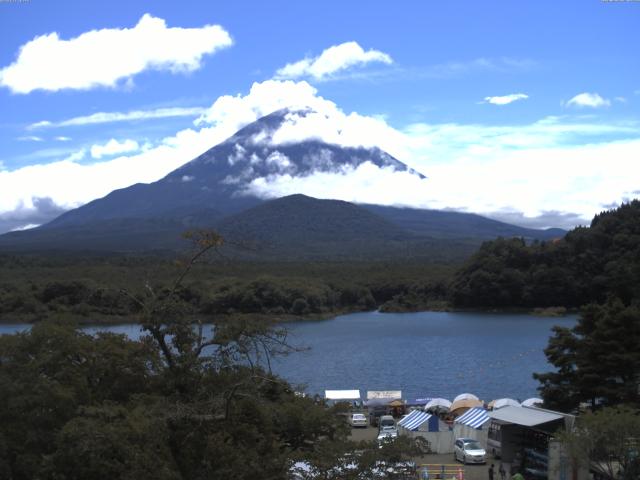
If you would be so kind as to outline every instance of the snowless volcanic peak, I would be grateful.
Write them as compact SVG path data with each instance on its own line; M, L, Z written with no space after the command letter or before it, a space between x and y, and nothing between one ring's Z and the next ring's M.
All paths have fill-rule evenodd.
M337 174L344 179L359 168L382 169L389 173L401 172L417 178L425 178L378 147L358 145L357 135L341 133L339 123L310 109L284 109L265 116L239 130L232 136L156 182L148 184L138 184L119 190L64 214L47 225L58 226L124 218L182 218L186 213L206 209L225 215L253 206L265 199L283 196L293 193L313 194L301 186L294 192L281 192L271 187L273 181L279 185L291 184L301 179L308 179L317 174Z

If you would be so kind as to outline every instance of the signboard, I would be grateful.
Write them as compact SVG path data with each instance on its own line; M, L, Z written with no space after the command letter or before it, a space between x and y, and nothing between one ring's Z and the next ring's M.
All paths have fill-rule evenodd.
M401 399L402 397L401 391L367 391L367 400L378 399Z

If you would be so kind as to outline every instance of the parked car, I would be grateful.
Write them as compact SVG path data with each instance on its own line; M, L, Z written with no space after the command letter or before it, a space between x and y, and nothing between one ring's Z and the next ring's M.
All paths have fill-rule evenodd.
M367 418L364 414L360 413L352 413L349 418L349 422L352 427L362 427L366 428L368 426L368 422Z
M379 430L379 433L391 432L395 432L397 435L397 429L395 425L391 426L381 426Z
M384 427L380 429L377 439L378 443L380 447L386 442L390 442L395 440L398 435L398 430L394 427Z
M384 428L385 427L394 427L395 429L395 421L392 415L382 415L379 420L379 425L380 429Z
M382 416L388 415L388 406L385 404L368 404L367 407L369 415L370 425L377 427Z
M466 438L459 438L455 440L454 447L454 460L460 461L464 464L471 463L486 463L486 451L482 447L477 440Z

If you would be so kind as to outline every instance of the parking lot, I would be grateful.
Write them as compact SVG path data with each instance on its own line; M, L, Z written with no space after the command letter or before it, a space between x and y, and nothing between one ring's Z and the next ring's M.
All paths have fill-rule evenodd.
M491 464L491 460L485 465L462 465L461 463L453 461L453 454L428 454L413 458L417 465L427 464L431 465L436 464L443 464L447 465L456 464L463 470L465 480L488 480L488 469ZM351 438L356 441L369 440L375 440L377 436L377 428L370 426L366 428L353 428L351 434ZM495 464L496 474L494 478L499 479L497 472L497 468L498 464Z

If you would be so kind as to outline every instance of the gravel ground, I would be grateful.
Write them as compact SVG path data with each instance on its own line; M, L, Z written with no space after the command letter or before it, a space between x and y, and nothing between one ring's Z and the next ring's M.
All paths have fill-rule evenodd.
M463 465L459 462L453 462L453 454L428 454L413 459L418 465L425 464L440 464L451 465L455 464L464 471L464 480L488 480L488 470L491 463L491 458L486 465ZM351 438L356 441L367 440L374 440L377 436L377 428L370 426L366 428L353 428ZM500 476L496 472L494 479L498 480ZM495 464L495 470L499 464Z

